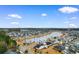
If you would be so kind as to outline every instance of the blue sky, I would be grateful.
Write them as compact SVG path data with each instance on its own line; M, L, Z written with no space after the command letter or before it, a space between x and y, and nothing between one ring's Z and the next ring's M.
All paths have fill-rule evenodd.
M44 28L61 28L74 27L78 28L79 26L79 6L77 5L0 5L0 28L13 28L17 27L24 28L30 28L28 27L35 28L39 28L37 27Z

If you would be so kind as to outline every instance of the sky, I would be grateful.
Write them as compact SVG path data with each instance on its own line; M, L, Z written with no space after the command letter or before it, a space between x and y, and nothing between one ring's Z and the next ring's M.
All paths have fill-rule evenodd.
M73 28L79 28L79 6L77 5L0 5L0 28L70 28L68 27Z

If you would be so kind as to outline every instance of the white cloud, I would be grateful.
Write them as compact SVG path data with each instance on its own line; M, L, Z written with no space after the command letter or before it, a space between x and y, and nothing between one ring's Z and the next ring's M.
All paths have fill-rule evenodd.
M77 19L77 17L72 17L69 19Z
M58 10L63 13L69 13L67 14L73 13L79 11L79 9L78 8L65 6L66 7L59 8Z
M69 24L69 27L72 28L77 28L77 25L73 24Z
M19 25L19 22L11 22L11 24L15 25Z
M16 14L10 14L9 13L8 18L12 18L21 19L22 17L20 15Z
M47 14L46 13L42 13L41 16L47 16Z

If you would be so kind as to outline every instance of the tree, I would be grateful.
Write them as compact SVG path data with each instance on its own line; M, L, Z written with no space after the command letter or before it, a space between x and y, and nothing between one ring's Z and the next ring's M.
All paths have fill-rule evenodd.
M2 31L0 31L0 53L4 53L5 52L9 49L11 48L15 48L16 44L16 41L11 39L7 34L6 36L6 32Z
M7 47L5 42L4 41L0 41L0 54L1 54L7 51Z

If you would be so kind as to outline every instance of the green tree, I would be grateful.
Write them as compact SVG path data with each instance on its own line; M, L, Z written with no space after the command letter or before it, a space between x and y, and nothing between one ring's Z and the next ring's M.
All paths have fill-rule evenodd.
M16 41L11 39L7 34L6 36L6 32L2 31L0 31L0 53L4 53L5 52L9 49L16 48Z

